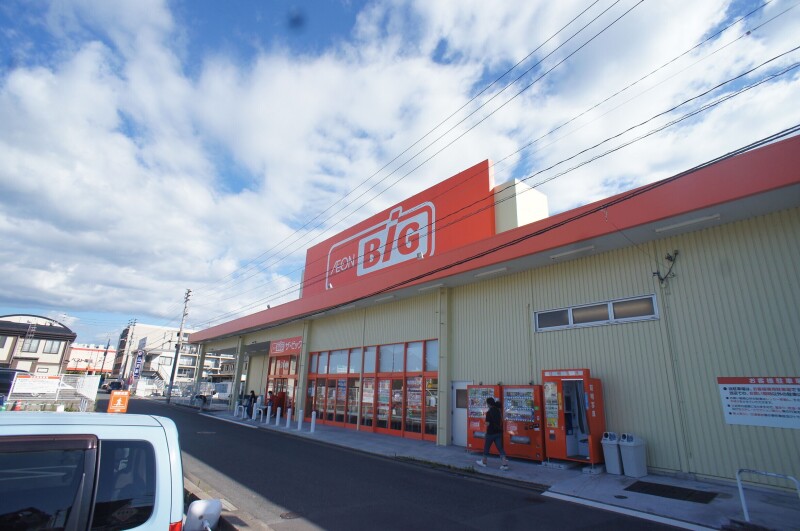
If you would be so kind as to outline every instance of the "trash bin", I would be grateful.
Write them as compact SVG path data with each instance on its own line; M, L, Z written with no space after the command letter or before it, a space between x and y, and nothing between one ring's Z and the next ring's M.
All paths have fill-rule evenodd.
M635 478L647 476L645 440L631 433L622 433L619 442L619 448L621 455L624 472L624 475Z
M618 437L616 432L603 432L602 443L606 472L612 474L621 475L623 472Z

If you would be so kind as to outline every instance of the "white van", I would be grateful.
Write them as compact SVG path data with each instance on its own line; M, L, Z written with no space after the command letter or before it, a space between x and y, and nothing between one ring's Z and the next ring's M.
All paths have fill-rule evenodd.
M175 531L192 527L183 523L184 497L182 464L177 429L172 419L149 415L88 413L3 412L0 416L0 529L125 530L129 529ZM213 505L211 513L200 516L213 526L217 524L222 506Z

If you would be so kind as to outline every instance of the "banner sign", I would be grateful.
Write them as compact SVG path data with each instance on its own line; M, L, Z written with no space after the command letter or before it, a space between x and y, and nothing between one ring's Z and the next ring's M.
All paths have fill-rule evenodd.
M304 276L303 297L324 292L354 283L372 274L385 271L401 271L404 264L456 249L494 235L495 231L493 180L488 161L484 161L363 221L333 237L308 249Z
M145 354L145 350L138 350L135 364L133 374L133 379L138 379L140 376L144 358Z
M717 377L726 424L729 424L800 429L800 376L784 377Z

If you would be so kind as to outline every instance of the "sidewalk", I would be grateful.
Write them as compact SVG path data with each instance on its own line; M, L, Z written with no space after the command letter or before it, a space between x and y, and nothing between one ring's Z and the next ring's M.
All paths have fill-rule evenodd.
M384 456L421 462L433 466L441 466L471 474L483 474L494 480L524 484L546 496L626 514L686 529L747 529L800 530L800 499L795 495L749 486L743 488L751 523L745 522L740 495L736 483L703 481L651 474L639 479L605 473L602 466L589 473L583 465L560 462L539 464L531 461L511 459L511 470L499 471L499 458L491 457L487 469L474 464L480 455L455 446L437 446L432 443L317 424L314 432L310 433L310 423L305 421L299 431L295 422L287 429L285 418L280 425L236 417L229 411L207 411L207 415L226 421L239 423ZM659 490L658 495L624 490L638 482L646 482L643 486ZM689 497L701 498L709 493L717 493L710 502L686 501Z

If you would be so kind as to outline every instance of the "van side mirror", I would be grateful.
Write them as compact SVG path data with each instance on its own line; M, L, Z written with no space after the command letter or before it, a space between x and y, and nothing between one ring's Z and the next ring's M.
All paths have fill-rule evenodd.
M207 500L198 500L194 501L190 504L186 514L185 522L183 528L184 531L204 531L216 529L218 524L222 509L222 504L220 499L209 499Z

